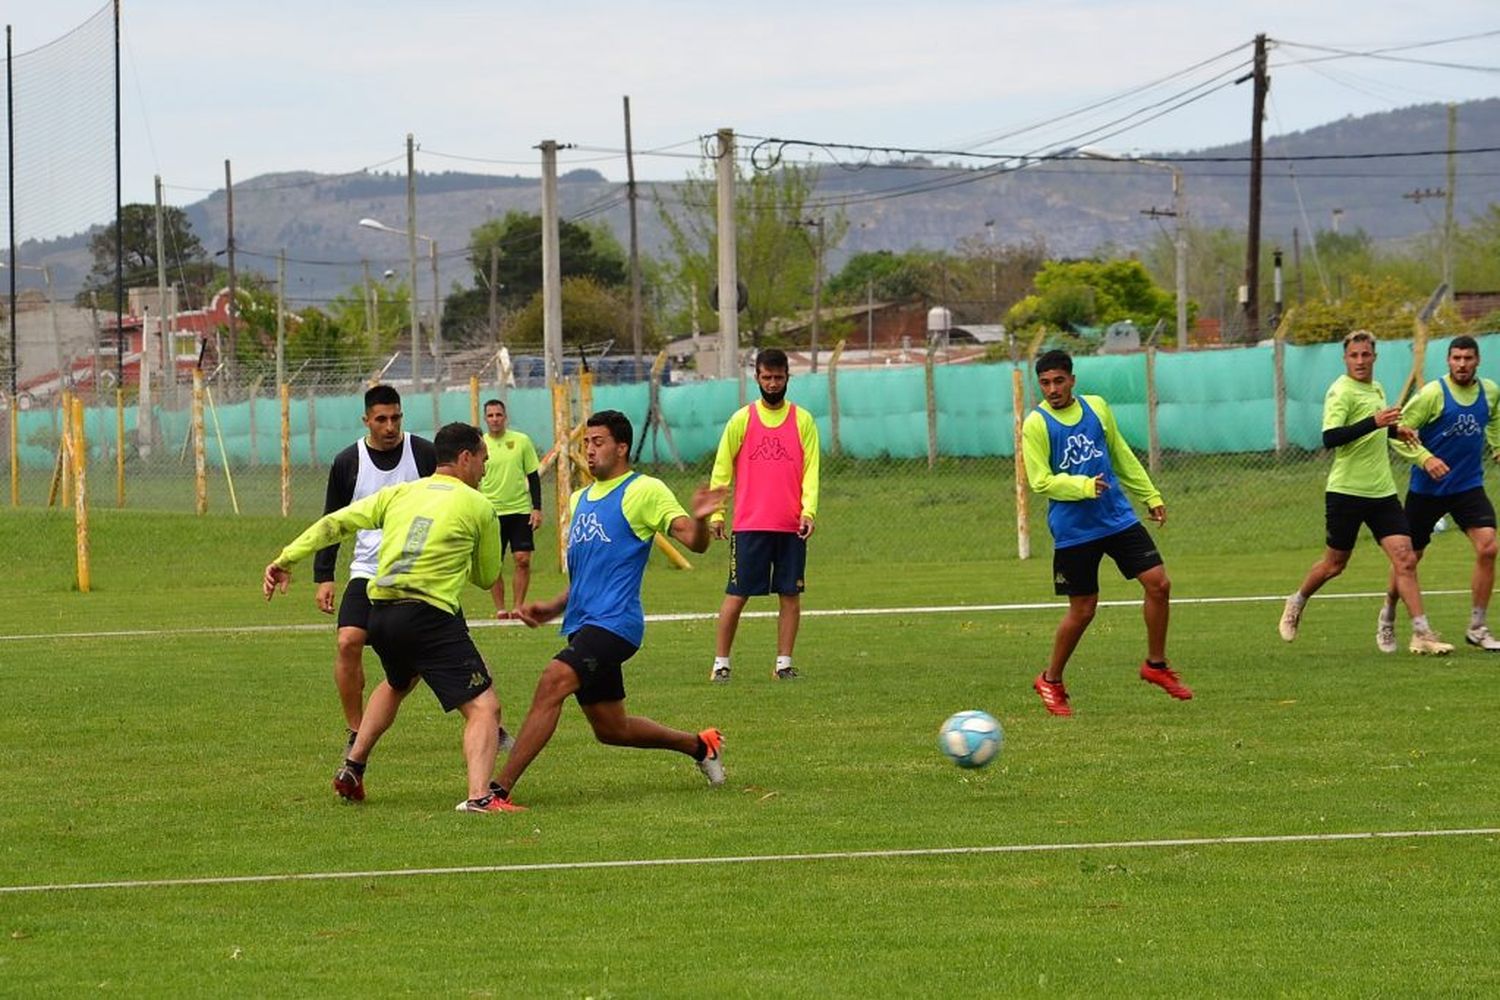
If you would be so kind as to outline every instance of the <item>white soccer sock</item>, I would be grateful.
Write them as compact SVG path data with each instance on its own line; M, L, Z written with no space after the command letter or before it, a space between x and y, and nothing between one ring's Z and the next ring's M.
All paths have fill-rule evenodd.
M1301 594L1300 590L1295 592L1289 598L1289 602L1295 607L1303 607L1307 602L1307 598Z
M1471 609L1470 629L1478 628L1486 625L1486 620L1487 608L1475 607Z
M776 658L776 670L782 670L792 668L792 657L788 655L778 655Z
M727 656L715 656L713 665L715 669L730 669L730 658Z
M1429 633L1431 629L1427 616L1423 615L1412 617L1412 628L1415 633Z

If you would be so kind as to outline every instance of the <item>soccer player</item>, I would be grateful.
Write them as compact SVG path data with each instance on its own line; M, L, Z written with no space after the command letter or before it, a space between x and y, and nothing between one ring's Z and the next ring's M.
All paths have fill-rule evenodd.
M487 428L486 441L488 459L480 489L491 502L499 521L502 565L507 548L513 553L515 562L512 608L518 609L525 601L530 579L531 553L535 550L534 535L542 520L539 463L534 444L528 435L509 428L506 405L496 398L485 401L483 413ZM505 586L502 572L491 591L497 619L514 617L505 602Z
M1399 424L1401 408L1387 405L1383 386L1372 378L1376 357L1375 336L1367 330L1354 330L1343 338L1345 374L1338 377L1326 392L1322 422L1324 447L1335 450L1325 492L1326 549L1297 590L1287 598L1278 628L1282 640L1294 641L1306 603L1322 586L1345 570L1362 525L1368 527L1391 563L1394 587L1411 615L1412 634L1408 649L1418 654L1445 655L1453 649L1432 630L1424 613L1409 525L1397 495L1387 451L1388 446L1410 462L1416 459L1417 432ZM1428 471L1435 476L1443 474L1438 465L1429 465Z
M368 434L340 452L331 464L327 483L324 514L332 513L385 487L431 475L438 463L431 441L402 432L402 400L396 389L387 385L375 385L365 392L363 421ZM350 567L350 579L338 608L336 648L333 674L348 728L346 746L352 746L363 716L365 683L362 655L368 638L369 601L367 597L368 581L374 576L382 532L368 529L356 535ZM313 566L316 605L323 614L334 614L335 576L339 545L335 543L317 552Z
M1148 651L1138 676L1182 701L1193 695L1169 666L1165 652L1169 617L1170 583L1157 547L1132 508L1127 492L1145 506L1152 521L1163 526L1167 517L1162 497L1121 435L1110 408L1101 397L1076 395L1072 358L1062 350L1050 350L1037 359L1035 369L1044 400L1023 421L1023 457L1031 490L1049 499L1048 521L1054 542L1053 566L1055 594L1068 597L1068 610L1057 628L1048 665L1032 684L1048 712L1061 717L1073 714L1062 672L1095 615L1099 595L1098 569L1104 555L1109 555L1125 578L1138 580L1143 589Z
M1495 510L1483 487L1485 453L1500 461L1500 424L1495 417L1500 401L1500 385L1478 376L1479 348L1474 338L1463 334L1451 340L1446 357L1448 376L1427 383L1403 408L1400 424L1418 431L1419 443L1404 507L1416 561L1420 563L1437 521L1449 513L1471 541L1477 559L1471 576L1471 617L1464 636L1468 643L1487 651L1500 651L1500 641L1487 628L1486 615L1493 588L1497 547ZM1378 621L1377 644L1383 653L1396 651L1395 625L1396 581L1393 573Z
M808 541L814 530L819 491L819 436L812 415L785 400L789 378L787 355L771 347L756 355L756 379L762 399L735 411L721 435L710 480L711 490L734 484L729 578L716 629L716 652L710 680L727 683L731 676L731 650L742 611L750 597L775 593L779 596L777 655L772 674L778 679L794 679L799 675L791 662L799 625ZM723 510L718 510L710 521L715 538L726 538Z
M696 553L706 551L711 539L705 519L721 502L725 491L701 488L693 494L691 516L662 481L634 472L628 467L633 430L628 418L617 410L603 410L586 420L584 443L587 465L596 482L572 494L567 556L569 585L553 599L523 605L519 617L532 628L563 615L562 632L568 643L545 667L510 754L492 791L506 804L525 770L546 745L558 724L562 704L570 695L576 699L599 742L609 745L672 750L691 756L712 786L723 783L722 734L713 727L695 733L671 729L643 716L626 715L622 665L638 651L644 635L641 584L656 532L668 533Z
M376 570L369 585L368 641L380 657L386 677L373 691L360 730L333 782L334 791L347 800L364 800L364 775L371 750L394 721L402 700L424 680L447 712L457 710L464 718L463 743L469 796L455 807L462 812L512 812L510 804L496 799L489 789L497 754L500 707L487 666L471 640L459 603L465 581L488 590L500 570L498 526L490 504L477 489L485 468L485 444L476 427L454 422L438 430L434 443L438 467L430 478L390 486L320 519L288 545L265 569L262 589L267 600L290 585L290 567L319 548L372 529L383 529Z

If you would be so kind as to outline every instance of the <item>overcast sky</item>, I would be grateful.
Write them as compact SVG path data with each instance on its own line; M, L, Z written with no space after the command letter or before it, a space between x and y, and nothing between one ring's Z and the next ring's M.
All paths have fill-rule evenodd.
M616 181L624 176L621 96L631 95L636 150L697 154L697 137L727 125L743 134L922 148L970 148L990 138L989 152L1023 152L1051 148L1073 134L1163 100L1163 108L1235 77L1257 31L1275 38L1268 134L1303 129L1333 119L1413 104L1500 96L1500 35L1394 53L1409 58L1492 67L1488 72L1361 58L1308 61L1327 54L1306 45L1361 51L1500 30L1500 4L1492 0L1437 0L1424 4L1378 0L1270 0L1248 5L1195 0L839 0L716 4L661 0L531 4L453 0L260 0L252 4L205 4L198 0L124 0L122 21L125 200L150 201L153 173L163 175L170 203L186 204L223 185L223 161L232 159L236 180L300 168L335 174L378 165L401 171L405 133L413 132L422 148L417 169L537 174L536 143L547 137L588 148L563 154L563 167L589 165ZM1225 85L1189 105L1098 143L1119 151L1171 151L1242 140L1248 135L1250 87ZM6 5L17 57L54 42L102 9L100 0L37 0ZM1151 83L1205 61L1206 67L1055 127L998 137ZM639 156L637 170L643 179L679 179L695 161L658 154Z

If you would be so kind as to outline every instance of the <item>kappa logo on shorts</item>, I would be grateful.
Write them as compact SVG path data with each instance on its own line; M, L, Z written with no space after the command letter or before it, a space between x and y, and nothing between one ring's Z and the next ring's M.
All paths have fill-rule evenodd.
M1059 472L1082 464L1092 459L1103 457L1103 453L1088 435L1082 433L1067 436L1063 453L1059 463Z
M1065 573L1057 572L1054 577L1054 585L1067 585L1069 582Z
M601 541L607 543L612 541L603 528L594 512L590 511L581 514L574 519L569 538L569 544L577 544L590 541Z
M485 675L481 672L475 670L471 675L468 685L469 689L483 687L485 683Z
M768 437L761 440L757 447L749 457L749 461L793 461L793 457L783 446L779 438Z

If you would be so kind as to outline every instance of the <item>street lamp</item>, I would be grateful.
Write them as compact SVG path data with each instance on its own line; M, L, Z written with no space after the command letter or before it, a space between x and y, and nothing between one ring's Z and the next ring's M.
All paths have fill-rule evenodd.
M1172 174L1175 260L1176 316L1177 343L1179 350L1187 346L1186 232L1183 224L1186 214L1182 172L1178 165L1163 161L1119 155L1091 146L1085 146L1076 149L1076 155L1084 158L1134 163L1170 170Z
M414 389L420 390L419 301L416 285L416 261L414 249L416 239L426 241L429 247L433 297L432 348L435 358L434 377L440 390L441 372L437 368L441 361L442 344L441 335L441 301L439 293L438 254L437 242L435 238L386 225L375 219L366 217L358 221L358 226L409 238L409 260L411 276L411 311L413 370Z

